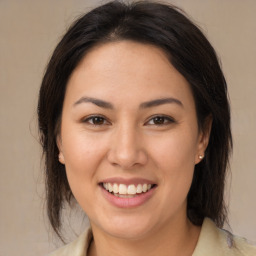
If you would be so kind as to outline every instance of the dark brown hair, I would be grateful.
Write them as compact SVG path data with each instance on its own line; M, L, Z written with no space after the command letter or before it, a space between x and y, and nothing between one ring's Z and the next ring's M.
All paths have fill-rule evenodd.
M226 83L215 52L213 48L201 31L187 18L181 10L170 5L144 1L127 4L117 1L113 1L94 9L77 20L69 29L57 46L50 60L41 85L38 106L38 116L40 136L45 158L45 169L47 204L48 216L51 224L56 233L60 236L61 232L61 211L65 202L70 202L73 196L68 183L65 168L58 160L58 149L56 143L56 137L60 124L60 120L67 82L73 71L88 51L97 44L120 40L131 40L142 43L151 44L160 48L165 52L173 66L184 76L191 86L196 106L199 128L203 129L205 121L210 115L212 119L212 126L209 144L203 160L195 166L194 177L188 196L187 214L192 223L196 225L201 225L204 217L209 217L221 228L226 218L226 210L223 197L226 171L232 146L232 139L230 127L230 113Z

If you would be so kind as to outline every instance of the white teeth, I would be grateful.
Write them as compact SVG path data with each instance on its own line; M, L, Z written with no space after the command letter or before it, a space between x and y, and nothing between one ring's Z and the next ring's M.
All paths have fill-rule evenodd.
M146 192L148 188L147 189L147 184L143 184L142 188L143 192Z
M109 182L108 185L108 191L111 192L113 191L113 188L111 184Z
M134 196L135 195L130 195L128 194L124 195L120 194L116 193L118 194L114 193L115 196L122 198L133 198Z
M119 188L117 184L114 184L113 187L113 191L114 193L118 193L119 192Z
M127 194L127 189L126 185L122 184L120 184L119 187L119 194L123 194L123 195Z
M129 185L127 190L127 194L133 195L136 194L136 189L135 185L131 184L133 185Z
M108 191L111 193L112 192L115 194L113 195L117 195L120 197L129 197L126 195L131 195L131 196L142 193L143 191L144 193L146 192L152 188L152 184L139 184L136 186L133 184L128 185L128 186L124 184L119 184L119 185L115 183L114 184L108 183L103 183L103 187Z
M139 193L142 193L142 185L140 183L137 187L137 191L135 192Z

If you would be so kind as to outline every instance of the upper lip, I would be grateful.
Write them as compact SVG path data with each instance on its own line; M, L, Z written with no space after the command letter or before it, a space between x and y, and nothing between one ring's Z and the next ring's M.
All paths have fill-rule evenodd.
M133 185L144 184L157 184L153 181L148 179L136 177L132 178L128 178L116 177L110 177L112 178L107 178L101 181L100 183L122 184L126 185L135 184Z

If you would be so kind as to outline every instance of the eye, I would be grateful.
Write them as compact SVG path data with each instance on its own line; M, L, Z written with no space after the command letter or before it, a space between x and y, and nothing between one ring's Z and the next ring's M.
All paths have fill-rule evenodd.
M96 116L91 116L83 120L84 123L88 123L95 126L100 126L109 124L109 123L105 118L101 116L98 116L94 115Z
M155 116L145 123L148 125L156 125L158 126L163 125L167 125L175 122L173 118L167 116L159 115L157 116Z

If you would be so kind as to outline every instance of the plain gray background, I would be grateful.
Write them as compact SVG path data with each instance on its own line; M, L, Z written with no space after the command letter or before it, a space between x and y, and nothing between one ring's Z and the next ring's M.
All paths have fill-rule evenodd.
M33 255L45 255L59 244L52 243L52 236L44 213L43 192L43 177L40 164L41 151L37 141L36 118L36 111L37 97L41 79L47 62L54 47L71 22L84 12L88 11L102 1L70 0L0 0L0 92L0 154L1 158L0 189L0 256ZM230 222L233 233L244 236L256 242L256 132L256 84L256 0L179 0L169 1L183 8L204 31L212 43L221 59L223 67L228 83L232 109L232 127L234 138L234 152L231 164L232 174L232 180L228 182L231 186L227 194L227 199L230 203ZM71 216L75 222L75 230L79 233L82 215L79 211ZM67 228L68 235L74 233Z

